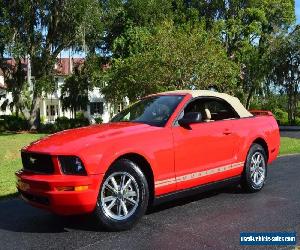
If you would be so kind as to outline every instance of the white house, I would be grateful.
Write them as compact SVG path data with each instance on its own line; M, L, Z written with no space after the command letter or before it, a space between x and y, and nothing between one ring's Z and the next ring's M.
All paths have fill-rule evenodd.
M6 87L5 83L4 74L2 70L0 68L0 107L1 107L3 103L7 98L9 102L12 102L12 95L6 91ZM9 108L10 107L6 107L5 111L0 108L0 115L12 114Z
M64 117L71 118L71 114L70 110L63 110L60 98L61 94L61 88L66 78L73 73L73 69L77 66L84 63L84 58L58 58L56 63L54 67L55 73L56 88L54 92L50 94L45 92L40 103L40 114L42 122L47 123L51 123L55 121L57 117ZM86 110L83 110L84 116L89 119L92 124L95 118L101 117L104 122L108 122L112 116L118 112L121 109L129 103L125 99L124 104L115 107L107 102L104 97L100 92L99 88L94 88L93 90L89 91L88 95L89 101ZM0 69L0 90L5 91L5 80L2 72ZM28 63L27 59L24 63L24 69L27 73L28 78L31 74L30 63ZM7 98L12 103L12 97L10 92L6 92L6 97L0 99L0 106ZM12 113L8 107L5 111L0 111L0 115L6 114L8 115ZM13 60L8 60L8 63L15 64ZM34 77L33 75L31 81ZM30 80L29 83L30 86Z

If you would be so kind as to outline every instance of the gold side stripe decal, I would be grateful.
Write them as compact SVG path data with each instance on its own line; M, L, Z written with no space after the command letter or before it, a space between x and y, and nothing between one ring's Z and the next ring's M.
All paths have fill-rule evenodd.
M206 176L214 174L223 172L237 168L239 168L243 166L244 164L244 162L240 162L236 163L220 167L203 171L199 172L197 172L181 176L174 178L167 179L155 182L155 187L160 187L176 183L190 180Z
M167 179L160 181L155 182L155 184L163 184L167 182L170 182L175 181L175 178L169 178L171 179Z

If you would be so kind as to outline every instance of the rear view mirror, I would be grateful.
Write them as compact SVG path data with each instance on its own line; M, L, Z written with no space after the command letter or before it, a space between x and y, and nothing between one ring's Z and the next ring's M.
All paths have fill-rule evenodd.
M188 112L190 113L186 113L183 118L179 119L178 122L180 126L185 127L189 127L190 124L198 123L202 122L202 116L200 112Z

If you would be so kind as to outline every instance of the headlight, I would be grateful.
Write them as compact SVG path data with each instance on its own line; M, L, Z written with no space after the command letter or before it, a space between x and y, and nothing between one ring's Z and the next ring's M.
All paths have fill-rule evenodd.
M82 162L79 157L73 156L59 156L58 159L60 163L61 168L63 173L69 175L87 175L86 171Z

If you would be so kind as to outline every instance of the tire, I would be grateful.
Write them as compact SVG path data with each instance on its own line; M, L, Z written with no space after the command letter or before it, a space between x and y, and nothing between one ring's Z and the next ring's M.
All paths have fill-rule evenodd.
M250 148L246 159L245 166L242 178L241 185L243 189L247 192L256 192L260 191L263 187L265 183L267 175L267 160L266 153L263 147L259 144L253 143Z
M98 223L108 231L121 231L130 229L144 214L147 208L149 199L149 190L147 181L143 173L135 163L127 159L120 159L113 164L106 174L102 182L99 192L95 209L94 214Z

